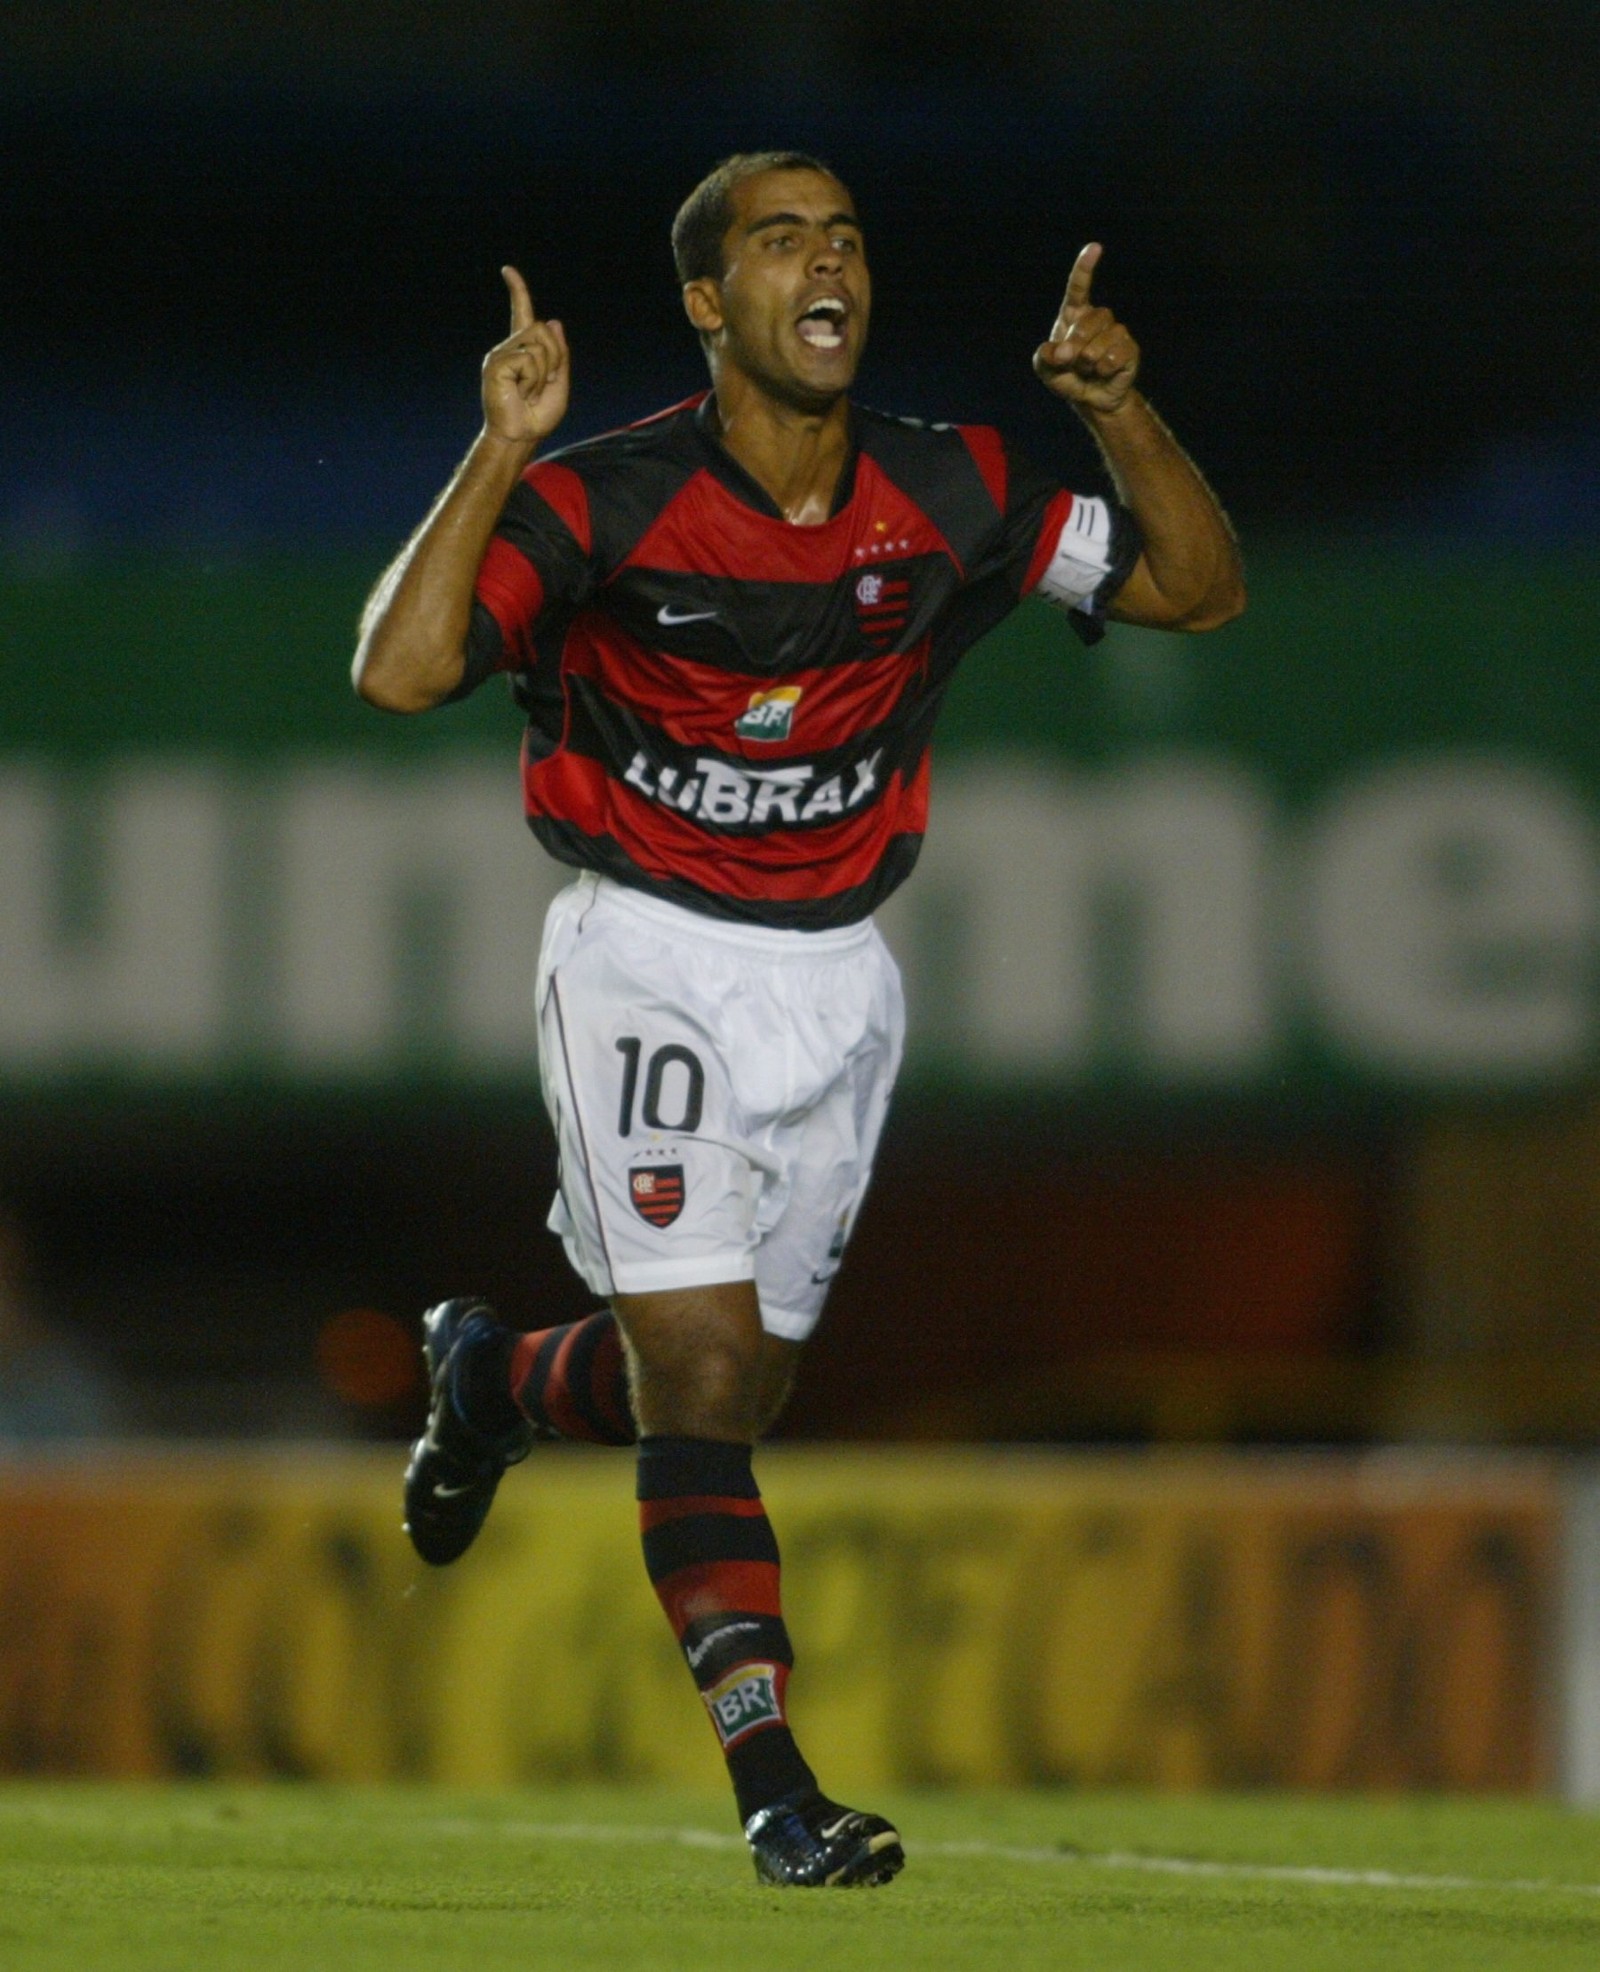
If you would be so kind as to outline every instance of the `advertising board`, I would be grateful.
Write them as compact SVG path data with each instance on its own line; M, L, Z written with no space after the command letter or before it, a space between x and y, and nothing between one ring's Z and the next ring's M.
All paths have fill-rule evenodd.
M861 1453L782 1451L760 1461L785 1560L785 1607L799 1647L791 1710L811 1760L843 1791L889 1784L1540 1790L1558 1777L1562 1639L1561 1492L1547 1469L1479 1461ZM445 1572L424 1570L398 1530L394 1460L371 1457L134 1459L0 1473L0 1771L435 1780L477 1786L573 1779L716 1784L717 1749L643 1572L626 1460L541 1451L537 1484L513 1473L472 1555Z
M931 830L921 868L883 915L913 1001L911 1076L964 1089L1191 1096L1449 1095L1568 1089L1592 1077L1600 1034L1600 703L1588 649L1600 581L1581 557L1487 561L1357 549L1259 557L1247 617L1215 638L1188 639L1120 628L1086 653L1045 604L1029 604L966 661L940 730ZM543 903L565 877L528 841L517 806L515 718L498 686L423 721L388 720L355 703L346 681L352 624L368 568L292 562L8 575L0 600L0 1085L35 1091L245 1087L281 1098L330 1090L487 1092L533 1081L532 960Z

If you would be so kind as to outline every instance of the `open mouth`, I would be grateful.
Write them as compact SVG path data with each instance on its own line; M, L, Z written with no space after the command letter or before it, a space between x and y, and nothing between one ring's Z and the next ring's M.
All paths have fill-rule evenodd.
M796 326L798 335L809 346L823 350L837 350L845 344L843 330L847 311L846 303L836 297L822 297L811 305L798 319Z

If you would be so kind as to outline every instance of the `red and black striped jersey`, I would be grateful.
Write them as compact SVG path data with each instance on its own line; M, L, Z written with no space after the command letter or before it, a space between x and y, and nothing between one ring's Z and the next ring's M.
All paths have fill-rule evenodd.
M1090 639L1139 552L1136 532L1121 510L1071 494L1025 463L988 427L925 426L852 407L852 452L829 520L794 526L719 444L708 395L531 464L508 502L479 573L461 695L504 670L528 719L522 758L526 814L537 837L556 858L719 917L812 930L864 918L911 872L925 831L932 727L961 655L1042 583Z

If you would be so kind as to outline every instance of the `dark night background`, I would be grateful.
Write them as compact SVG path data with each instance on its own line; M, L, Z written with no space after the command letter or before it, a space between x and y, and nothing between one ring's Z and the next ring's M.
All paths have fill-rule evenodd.
M700 371L674 295L666 232L677 203L708 163L732 148L791 143L820 151L852 183L869 226L879 303L862 396L901 411L998 419L1043 447L1062 443L1026 365L1081 241L1105 239L1104 292L1144 341L1147 381L1250 531L1349 523L1459 529L1574 529L1592 520L1595 456L1594 10L1587 6L1271 6L1051 8L690 1L689 5L237 6L216 20L185 7L61 6L11 22L5 82L5 526L177 539L405 530L473 428L475 363L504 314L497 265L512 257L572 332L578 388L572 431L600 428L696 387Z
M678 0L678 4L238 5L70 4L10 19L0 101L5 197L0 232L0 548L21 569L116 557L244 558L269 550L370 550L373 574L421 514L475 429L477 364L505 321L499 264L514 260L574 347L573 437L643 414L701 386L700 360L674 294L667 228L693 181L728 150L794 144L828 158L859 199L876 278L874 334L858 394L889 411L998 422L1031 449L1082 472L1089 449L1038 389L1027 366L1082 242L1107 243L1098 290L1142 340L1145 385L1214 481L1247 542L1355 539L1539 548L1592 542L1600 516L1600 284L1595 227L1597 24L1592 4L1332 4L912 5L909 0ZM489 1288L521 1319L583 1304L540 1228L549 1176L542 1118L445 1116L416 1106L386 1117L6 1102L0 1183L29 1227L49 1295L142 1391L140 1423L225 1428L230 1417L162 1391L244 1377L231 1422L285 1429L325 1311L349 1300L400 1310L457 1285ZM1014 1309L1051 1260L1029 1245L1028 1192L1077 1194L1084 1251L1111 1219L1146 1244L1193 1221L1235 1232L1296 1212L1329 1217L1330 1317L1296 1345L1359 1353L1383 1344L1401 1286L1387 1261L1389 1179L1406 1127L1392 1114L1095 1116L1059 1109L953 1121L922 1104L901 1118L799 1429L1001 1430L1000 1412L959 1404L984 1355L971 1304L986 1293ZM999 1158L1023 1175L984 1210L958 1264L916 1274L930 1369L923 1410L884 1395L898 1266L929 1211L958 1213L966 1173ZM1150 1286L1150 1348L1208 1347L1207 1269L1199 1259ZM1013 1412L1027 1433L1148 1434L1150 1407L1115 1398ZM1102 1347L1129 1273L1108 1249L1082 1315L1086 1348ZM1329 1412L1313 1434L1365 1429ZM409 1397L373 1427L404 1429Z

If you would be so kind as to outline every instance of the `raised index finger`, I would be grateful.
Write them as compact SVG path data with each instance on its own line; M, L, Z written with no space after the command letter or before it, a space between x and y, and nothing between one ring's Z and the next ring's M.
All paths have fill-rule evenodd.
M523 278L515 267L508 265L500 269L510 294L511 306L511 328L513 333L533 326L537 319L529 292Z
M1063 312L1088 305L1093 274L1104 250L1100 243L1092 242L1084 246L1077 257L1070 275L1063 303Z

